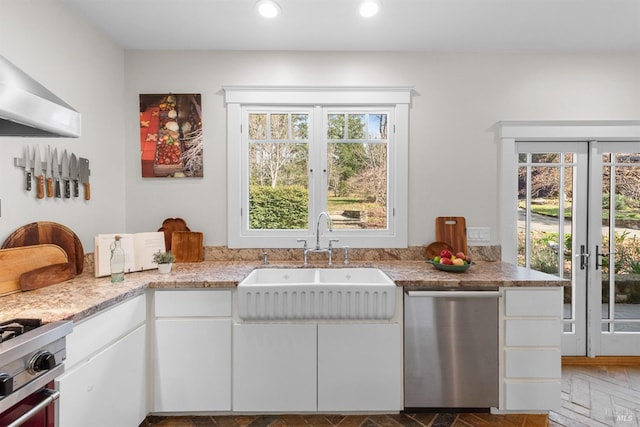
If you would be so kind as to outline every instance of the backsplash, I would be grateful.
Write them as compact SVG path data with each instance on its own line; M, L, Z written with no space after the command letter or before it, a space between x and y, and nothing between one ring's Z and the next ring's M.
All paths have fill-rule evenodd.
M277 249L258 249L254 248L242 249L234 249L223 246L205 246L204 251L204 257L206 261L262 261L266 251L270 263L281 262L291 262L298 261L302 263L303 251L299 248ZM350 262L363 261L418 261L426 259L426 246L414 246L406 248L349 248L349 258ZM468 251L473 260L496 262L501 260L501 246L469 246ZM84 271L94 272L94 253L86 253ZM327 261L327 253L309 253L309 263L317 261L321 263ZM336 248L333 255L334 263L338 265L342 263L344 255L343 248Z
M262 260L265 251L268 255L269 261L302 261L303 252L300 248L280 249L232 249L225 247L205 247L205 260L212 261L249 261ZM413 246L406 248L349 248L349 260L354 261L405 261L426 260L425 246ZM469 246L468 251L472 259L487 261L500 261L501 256L500 246ZM309 262L327 260L327 253L309 253ZM343 249L339 247L334 250L333 257L335 264L341 263L344 255Z

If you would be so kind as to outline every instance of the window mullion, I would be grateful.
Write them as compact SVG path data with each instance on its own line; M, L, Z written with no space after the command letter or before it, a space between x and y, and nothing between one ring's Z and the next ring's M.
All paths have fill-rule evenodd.
M312 166L313 173L311 175L310 185L312 194L311 198L311 205L309 210L310 218L310 230L313 230L314 224L314 219L325 209L324 200L326 189L324 183L326 179L326 163L323 159L323 152L326 157L326 148L324 148L325 141L324 134L326 131L326 122L324 118L324 109L317 105L314 109L314 125L312 135L310 142L310 162Z

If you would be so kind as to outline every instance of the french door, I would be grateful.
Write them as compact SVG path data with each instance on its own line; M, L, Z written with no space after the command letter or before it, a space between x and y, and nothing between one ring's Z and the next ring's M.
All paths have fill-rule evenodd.
M517 142L518 216L518 228L517 263L522 266L560 276L570 280L571 285L565 288L562 345L563 355L640 355L640 142L586 141L545 141L541 142Z

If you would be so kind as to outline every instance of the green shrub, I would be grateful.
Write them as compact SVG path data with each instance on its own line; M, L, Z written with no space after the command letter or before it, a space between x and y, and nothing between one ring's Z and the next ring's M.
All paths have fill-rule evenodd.
M249 217L250 229L306 229L308 226L308 192L306 188L299 186L281 186L274 188L270 186L265 186L251 185L249 191Z
M530 255L530 267L535 270L551 274L558 275L558 256L554 250L548 245L549 240L543 239L537 240L532 240Z
M625 196L620 194L615 194L614 196L615 206L616 210L622 210L627 208L627 202ZM610 208L610 194L603 194L603 208L608 209Z

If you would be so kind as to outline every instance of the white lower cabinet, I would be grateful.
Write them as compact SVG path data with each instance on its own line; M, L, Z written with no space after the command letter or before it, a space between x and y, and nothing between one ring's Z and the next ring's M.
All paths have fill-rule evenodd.
M145 296L139 296L74 326L74 330L67 338L67 351L66 372L56 380L56 386L60 393L57 412L57 425L61 427L91 427L136 426L143 421L147 413L146 386L146 309Z
M316 324L235 324L233 332L233 410L239 412L301 412L316 411L317 386L316 379L317 353Z
M179 291L155 291L155 316L152 355L153 365L153 399L152 412L182 412L231 411L231 291L207 290L181 290Z
M401 325L397 323L388 324L318 324L318 411L389 411L393 412L402 410L402 334Z
M402 329L399 323L345 323L324 324L309 323L291 324L235 324L233 334L234 345L233 380L233 412L284 412L386 411L395 412L402 410Z
M158 319L155 323L154 392L154 412L229 411L231 406L230 397L230 363L231 321L222 319Z
M62 395L57 404L57 425L61 427L138 426L148 413L249 412L396 412L402 410L402 323L313 322L301 323L232 323L232 289L153 290L153 305L149 311L151 323L147 324L147 295L137 296L77 324L67 339L66 370L55 382ZM503 288L504 296L501 311L501 395L499 411L543 411L556 409L560 404L561 368L560 352L562 288Z
M550 288L504 288L503 324L502 404L500 409L511 411L542 411L558 409L561 403L561 352L560 345L562 330L562 288Z

